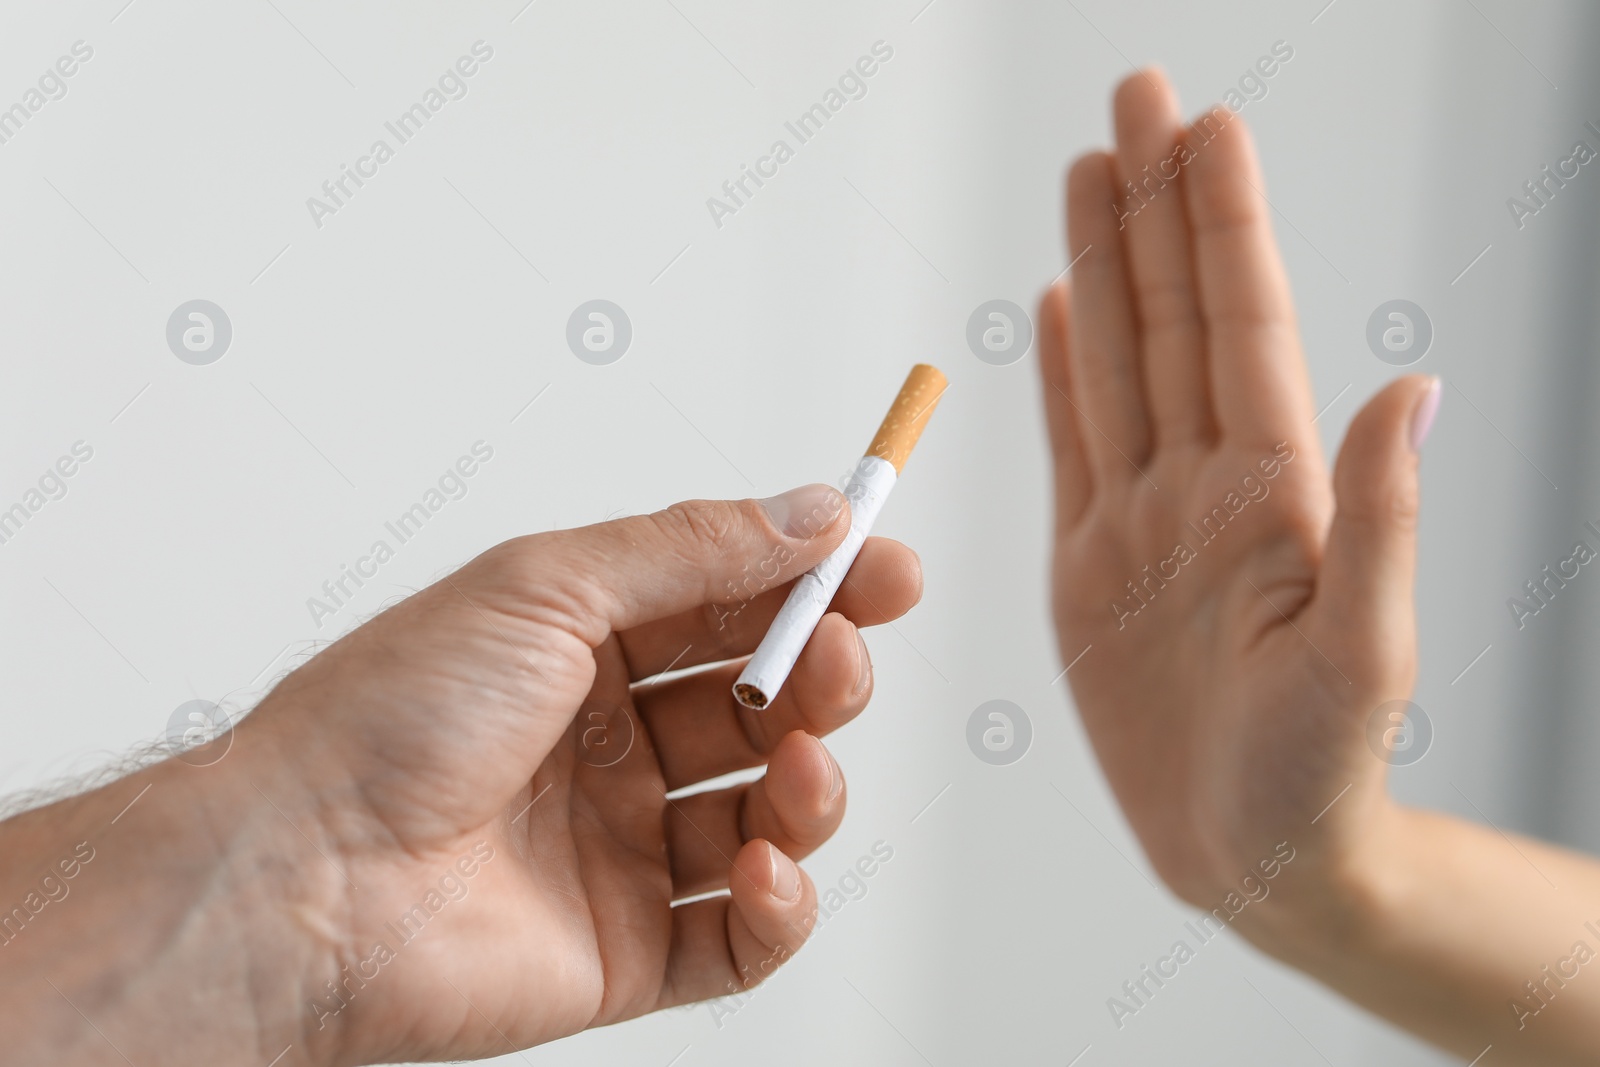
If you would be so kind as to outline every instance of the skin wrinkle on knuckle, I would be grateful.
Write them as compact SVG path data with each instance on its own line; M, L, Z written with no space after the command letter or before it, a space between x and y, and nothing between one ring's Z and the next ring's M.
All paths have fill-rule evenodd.
M1122 359L1113 354L1109 345L1086 345L1083 363L1078 369L1086 392L1092 393L1103 389L1121 389L1137 381L1137 369L1134 359Z
M1166 306L1154 311L1141 306L1140 316L1142 339L1147 345L1163 342L1176 342L1185 346L1198 348L1203 342L1206 322L1195 305L1191 303L1184 307Z
M501 614L533 628L539 635L539 641L528 641L515 662L525 673L530 671L541 680L557 680L562 667L574 663L579 652L592 650L605 640L611 630L603 613L597 609L595 598L606 594L604 589L589 596L581 586L557 582L545 588L541 596L518 604L516 612L508 615L501 609ZM585 648L562 651L561 646L569 639L582 644ZM502 636L509 637L516 635L493 633L493 637L503 648Z
M1379 514L1372 516L1367 522L1377 532L1412 534L1418 529L1420 516L1420 509L1414 498L1408 499L1406 494L1401 493L1393 496Z
M560 540L536 535L505 542L490 550L423 594L437 594L428 606L444 620L457 619L456 631L463 634L483 631L485 644L493 654L490 661L510 667L518 685L531 682L541 686L573 680L571 666L585 661L610 631L602 607L609 592L586 580L584 567L560 562ZM406 652L402 643L391 650L390 659L403 663ZM425 604L422 595L405 602L400 608ZM536 559L528 551L535 544L542 546ZM509 658L497 654L514 649ZM353 632L360 635L370 626Z
M1394 528L1404 532L1414 532L1419 524L1421 509L1421 497L1419 480L1414 475L1398 479L1399 483L1390 494L1388 507L1389 519ZM1415 469L1416 461L1413 457L1412 465Z
M496 597L509 592L512 601L538 602L542 595L560 588L560 579L578 569L562 563L566 542L566 536L541 534L518 537L502 542L476 557L451 577L449 595L458 599L463 595L476 606L481 597Z
M1203 314L1207 327L1215 333L1226 332L1240 336L1231 338L1227 347L1237 348L1252 343L1267 351L1293 351L1297 343L1298 327L1292 315L1282 308L1267 309L1253 306L1234 308L1211 306Z
M488 596L510 591L511 598L498 597L491 601L495 609L518 619L576 635L593 648L610 632L609 618L627 606L604 576L618 569L605 558L619 554L610 545L611 536L599 528L527 536L504 543L491 552L505 549L507 557L485 573ZM512 611L501 606L504 599L509 599ZM475 602L480 598L467 591Z
M500 542L479 555L458 573L481 573L494 584L504 583L519 589L542 571L536 564L550 554L559 550L565 539L565 531L558 533L523 535Z
M1377 540L1392 532L1411 532L1415 530L1420 518L1420 495L1414 483L1410 486L1359 486L1341 500L1339 521L1342 526L1351 529L1364 539Z
M1265 224L1265 216L1252 201L1240 195L1242 190L1218 186L1215 181L1202 179L1191 183L1189 187L1194 190L1195 201L1193 215L1198 217L1190 223L1196 237L1212 240L1239 239L1252 243L1256 241L1259 228Z
M1141 311L1148 312L1152 305L1172 305L1176 310L1191 311L1195 308L1195 289L1190 269L1187 264L1171 273L1163 272L1159 278L1141 274L1134 281L1134 296ZM1145 257L1136 257L1136 262L1145 262Z
M740 526L740 505L727 502L695 500L673 504L653 516L672 545L679 551L686 562L694 562L710 554L722 554L736 547L738 530Z

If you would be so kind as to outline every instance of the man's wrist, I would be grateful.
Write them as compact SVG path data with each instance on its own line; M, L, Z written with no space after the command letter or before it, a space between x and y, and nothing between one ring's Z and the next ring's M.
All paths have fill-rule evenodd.
M293 1047L281 1064L330 1063L340 1058L337 1027L315 1028L309 1006L316 978L338 954L348 887L337 855L327 846L311 793L296 782L266 733L239 728L225 757L206 767L171 759L99 789L25 814L0 826L0 847L8 856L7 873L0 876L0 1004L0 1020L13 1011L26 1013L29 1026L1 1025L6 1032L29 1033L54 1055L75 1049L74 1062L264 1063Z

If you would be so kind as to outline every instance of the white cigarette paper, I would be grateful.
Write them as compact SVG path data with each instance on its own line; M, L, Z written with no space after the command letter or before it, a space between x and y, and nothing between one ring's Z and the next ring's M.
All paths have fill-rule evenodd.
M766 708L777 694L824 614L859 552L940 396L948 385L943 375L930 365L918 364L913 368L866 454L854 471L844 491L851 508L851 526L843 542L819 564L798 579L767 633L733 686L733 695L744 706L757 711Z

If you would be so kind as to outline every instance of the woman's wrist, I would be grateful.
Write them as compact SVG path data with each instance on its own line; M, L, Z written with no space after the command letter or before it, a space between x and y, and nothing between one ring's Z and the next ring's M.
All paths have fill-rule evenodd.
M1261 909L1256 923L1240 929L1258 948L1300 969L1321 975L1353 958L1380 952L1389 930L1406 915L1419 894L1425 894L1415 862L1419 812L1393 803L1386 796L1362 822L1355 839L1346 847L1325 852L1307 847L1304 861L1288 866L1270 907Z
M226 757L203 767L172 758L104 787L19 816L0 826L0 849L8 858L0 883L0 1019L19 1013L3 1030L40 1041L39 1053L76 1062L265 1063L296 1045L281 1064L334 1062L339 1056L337 1026L318 1027L310 1004L323 975L336 973L349 886L310 797L265 735L240 728Z

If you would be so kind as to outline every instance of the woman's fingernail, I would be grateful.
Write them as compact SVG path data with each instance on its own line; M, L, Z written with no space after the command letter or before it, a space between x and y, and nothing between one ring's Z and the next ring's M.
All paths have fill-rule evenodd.
M844 497L839 491L825 484L817 483L799 487L777 496L760 501L775 527L788 537L806 539L814 537L831 525L844 506Z
M857 632L858 642L858 678L852 695L858 696L865 692L872 682L872 663L868 649L864 642L864 638L858 628Z
M785 855L774 846L768 843L769 859L771 870L771 895L780 900L790 902L798 899L800 892L800 879L798 867Z
M1435 375L1430 387L1417 404L1412 417L1410 440L1414 451L1420 450L1432 427L1442 398L1442 380Z

